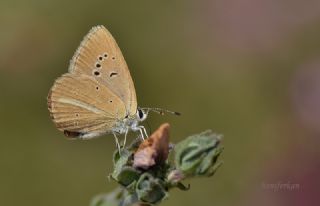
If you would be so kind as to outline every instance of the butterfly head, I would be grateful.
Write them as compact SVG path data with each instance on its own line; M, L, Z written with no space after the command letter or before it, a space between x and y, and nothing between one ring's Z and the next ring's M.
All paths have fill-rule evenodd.
M136 113L138 121L142 122L143 121L147 118L148 114L149 111L147 110L143 110L145 109L138 108L137 111L137 115Z
M136 119L140 122L144 121L147 117L150 111L157 113L161 115L165 115L163 114L168 113L176 115L180 115L181 114L177 112L173 112L165 109L157 108L138 108L137 111L136 115Z

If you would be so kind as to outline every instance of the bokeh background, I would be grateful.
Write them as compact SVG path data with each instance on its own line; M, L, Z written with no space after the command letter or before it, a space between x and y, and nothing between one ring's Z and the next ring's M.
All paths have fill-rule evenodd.
M157 106L183 112L181 117L151 115L148 120L151 130L157 128L160 123L167 122L171 124L171 141L176 142L187 136L210 128L224 135L225 150L222 156L224 163L214 177L190 180L191 190L187 192L173 190L169 200L163 202L162 206L179 205L189 206L200 205L206 206L217 205L319 205L320 139L320 2L316 0L305 1L301 0L229 0L125 1L85 1L1 0L0 5L0 110L0 204L9 206L26 205L66 206L70 205L87 206L94 195L112 190L116 184L107 180L108 173L112 171L112 153L115 148L113 137L108 136L88 141L68 141L54 126L49 117L46 104L46 96L55 79L67 71L69 61L84 35L95 25L103 24L111 31L123 52L135 82L139 106Z

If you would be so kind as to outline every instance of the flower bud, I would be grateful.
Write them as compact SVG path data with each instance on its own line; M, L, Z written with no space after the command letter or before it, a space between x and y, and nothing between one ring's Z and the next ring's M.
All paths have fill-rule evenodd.
M128 186L135 181L137 181L140 175L140 172L134 168L130 166L130 162L132 157L132 152L130 152L127 150L122 150L120 155L117 153L114 154L114 170L111 176L114 179L120 184L126 187Z
M168 196L167 192L164 188L163 183L160 179L154 178L150 173L145 173L140 176L140 177L137 183L136 188L136 192L139 200L146 203L151 204L156 204L160 202Z
M185 178L184 174L179 170L174 170L170 171L167 177L168 182L172 184L175 184L179 182Z
M215 134L209 130L202 133L195 135L191 136L180 142L175 146L175 163L176 169L181 171L186 177L195 176L212 176L220 164L216 164L217 159L222 151L222 147L219 147L221 138L220 136Z

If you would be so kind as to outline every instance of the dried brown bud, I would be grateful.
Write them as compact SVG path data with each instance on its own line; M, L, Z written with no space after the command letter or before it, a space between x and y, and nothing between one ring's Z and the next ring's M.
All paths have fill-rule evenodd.
M134 161L133 166L136 168L147 169L155 165L156 164L161 164L166 161L168 157L169 149L169 130L170 126L168 123L164 123L148 138L141 143L137 151L135 152L134 157Z

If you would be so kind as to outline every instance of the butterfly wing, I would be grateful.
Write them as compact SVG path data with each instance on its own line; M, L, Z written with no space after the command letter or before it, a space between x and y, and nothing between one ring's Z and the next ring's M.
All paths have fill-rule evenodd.
M104 133L112 131L119 119L123 119L126 114L126 110L122 100L107 87L92 77L86 75L66 74L56 80L48 95L48 107L52 118L58 129L64 132L68 136L74 137L81 136L98 136Z
M71 61L69 68L69 72L75 74L84 74L90 76L92 76L107 87L122 100L125 106L127 115L131 116L135 114L137 110L137 103L135 90L133 82L128 68L120 49L115 40L109 32L104 26L97 26L92 28L81 43Z

